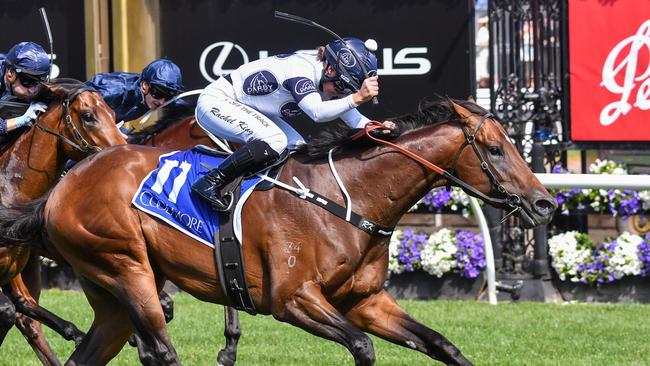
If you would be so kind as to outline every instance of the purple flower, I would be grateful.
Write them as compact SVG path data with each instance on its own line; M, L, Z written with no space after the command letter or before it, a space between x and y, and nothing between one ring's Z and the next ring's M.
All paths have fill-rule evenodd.
M456 257L457 265L460 270L461 276L470 279L476 278L480 274L480 270L486 266L484 251L483 241L481 237L471 232L467 231L457 230L455 234L456 245L458 249L456 253Z
M398 253L399 262L404 265L405 271L411 272L420 268L421 254L421 250L426 243L427 235L422 232L417 233L410 229L405 229L402 233L402 238L399 247L399 255Z
M426 194L423 200L424 204L428 206L430 210L434 210L438 211L447 205L447 204L451 199L451 192L443 188L435 188Z

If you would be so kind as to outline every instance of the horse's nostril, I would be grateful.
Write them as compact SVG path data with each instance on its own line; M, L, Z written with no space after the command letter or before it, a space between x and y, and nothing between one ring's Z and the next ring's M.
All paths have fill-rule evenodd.
M538 199L537 201L536 199L534 206L536 210L540 215L545 215L543 216L549 215L555 210L556 206L554 203L546 199Z

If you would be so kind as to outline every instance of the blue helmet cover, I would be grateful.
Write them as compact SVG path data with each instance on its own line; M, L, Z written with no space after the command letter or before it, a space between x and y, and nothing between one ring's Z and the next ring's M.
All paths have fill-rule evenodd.
M367 49L363 41L357 38L350 37L345 39L345 43L338 39L328 44L325 50L325 57L328 63L334 68L341 79L358 90L367 76L358 61L357 56L359 58L369 76L376 75L377 69L377 59L374 53ZM356 53L356 57L352 53L350 49Z
M141 74L141 80L148 82L179 93L183 91L182 78L180 69L176 64L169 60L163 59L159 59L152 62L144 68Z
M44 78L49 72L49 64L50 66L49 56L41 46L32 42L20 42L12 47L7 53L3 62L5 67L10 65L18 72Z

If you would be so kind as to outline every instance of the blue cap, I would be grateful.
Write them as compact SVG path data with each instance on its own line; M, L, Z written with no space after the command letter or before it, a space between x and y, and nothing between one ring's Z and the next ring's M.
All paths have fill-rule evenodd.
M374 53L366 47L363 41L357 38L344 38L345 43L338 39L328 44L325 48L325 57L327 61L337 72L338 77L358 91L366 77L376 75L377 69L377 59ZM359 62L360 61L368 74L367 76ZM351 50L355 53L357 57L352 54Z
M50 66L49 56L41 46L32 42L20 42L12 47L8 52L4 61L5 66L10 66L15 69L17 73L23 73L35 76L40 78L44 78L49 74Z
M143 69L141 76L141 80L151 83L172 91L179 93L183 91L182 81L180 68L170 60L163 59L159 59L152 62Z

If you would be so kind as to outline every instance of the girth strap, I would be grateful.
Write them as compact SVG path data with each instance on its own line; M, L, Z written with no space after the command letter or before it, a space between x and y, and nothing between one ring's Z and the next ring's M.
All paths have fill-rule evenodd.
M250 295L249 288L246 279L243 258L242 247L235 235L233 224L234 210L229 210L224 212L218 212L219 220L219 225L218 238L215 234L215 244L214 248L215 260L222 290L231 302L233 308L239 310L243 310L252 315L257 315L254 304ZM225 187L222 191L227 191L232 192L232 205L235 206L240 197L242 177L239 177Z

